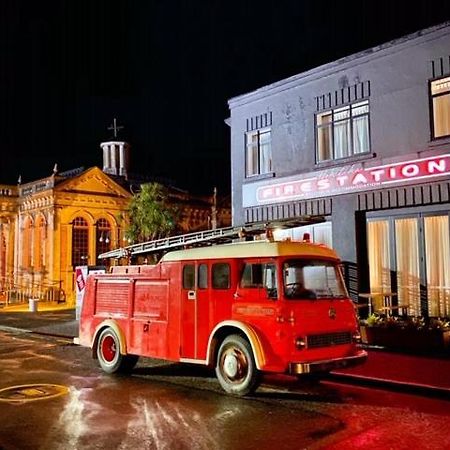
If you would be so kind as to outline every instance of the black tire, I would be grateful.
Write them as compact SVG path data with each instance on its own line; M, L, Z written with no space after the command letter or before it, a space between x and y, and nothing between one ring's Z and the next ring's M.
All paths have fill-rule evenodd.
M138 356L134 355L122 355L120 352L120 341L115 331L111 328L105 328L100 334L97 345L97 356L101 367L103 371L110 374L120 372L128 372L135 366L138 360Z
M221 386L227 393L238 396L244 396L253 392L258 387L260 376L259 371L257 370L252 350L249 341L238 335L231 335L226 337L220 346L217 357L216 368L216 375Z

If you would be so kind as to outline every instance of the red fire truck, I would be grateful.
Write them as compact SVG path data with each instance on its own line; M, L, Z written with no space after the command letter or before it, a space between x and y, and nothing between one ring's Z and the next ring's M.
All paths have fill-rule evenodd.
M236 395L245 395L255 390L263 372L284 373L296 375L326 373L336 368L364 363L367 353L358 347L359 335L354 306L347 293L340 270L340 260L332 249L309 242L255 240L251 242L241 242L193 248L167 252L156 265L114 266L109 274L95 274L88 277L81 313L79 343L91 347L103 370L108 373L131 370L140 356L213 366L221 386L226 392Z

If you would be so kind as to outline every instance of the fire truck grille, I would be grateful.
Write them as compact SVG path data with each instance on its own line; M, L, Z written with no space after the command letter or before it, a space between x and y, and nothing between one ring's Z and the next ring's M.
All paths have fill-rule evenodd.
M350 332L339 332L335 333L310 335L307 336L307 348L317 348L338 345L348 344L352 342L352 336Z

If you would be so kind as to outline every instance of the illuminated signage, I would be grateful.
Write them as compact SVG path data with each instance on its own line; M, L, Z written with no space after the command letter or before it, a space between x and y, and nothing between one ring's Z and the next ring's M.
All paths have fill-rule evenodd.
M323 172L314 176L309 176L303 179L257 187L256 198L258 203L272 203L278 201L285 201L293 199L307 198L332 195L375 188L391 184L430 178L438 176L450 175L450 154L414 160L404 162L368 168L361 168L340 173Z

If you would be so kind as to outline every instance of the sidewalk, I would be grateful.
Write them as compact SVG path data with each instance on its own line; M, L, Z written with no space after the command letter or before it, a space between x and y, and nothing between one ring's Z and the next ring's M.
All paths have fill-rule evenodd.
M368 359L365 364L353 368L336 370L333 374L343 378L357 379L367 381L372 381L420 389L432 390L439 394L450 395L450 353L441 357L434 356L414 355L387 351L380 348L368 348ZM75 309L64 304L60 304L39 302L37 312L30 312L28 304L0 308L0 330L16 330L63 337L71 339L78 336L78 322L75 318Z
M368 358L365 364L348 369L337 370L332 373L336 374L345 378L349 377L367 381L373 380L378 382L412 387L419 389L430 389L450 395L450 354L441 357L433 356L417 355L394 352L381 349L367 348Z
M0 329L12 329L58 336L72 339L78 335L78 322L75 318L75 308L64 303L48 302L38 302L37 308L37 312L31 312L28 304L19 304L0 307Z

